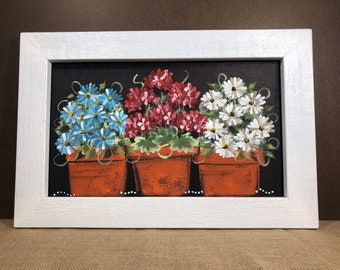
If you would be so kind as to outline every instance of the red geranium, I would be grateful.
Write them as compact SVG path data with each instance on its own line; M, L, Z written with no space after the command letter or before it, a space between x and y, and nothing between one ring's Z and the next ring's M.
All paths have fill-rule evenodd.
M172 77L173 73L167 70L156 69L156 72L152 70L149 75L143 78L143 82L141 87L130 88L125 101L125 108L131 113L127 120L126 131L126 135L132 139L145 133L150 131L157 126L162 127L176 126L181 133L190 132L196 136L202 135L207 117L201 114L198 109L200 101L200 93L191 83L179 82L174 82Z

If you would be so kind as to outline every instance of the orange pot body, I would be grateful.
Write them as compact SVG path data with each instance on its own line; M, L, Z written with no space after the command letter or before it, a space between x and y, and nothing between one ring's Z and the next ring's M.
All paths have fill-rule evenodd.
M165 159L159 157L158 153L152 153L148 155L144 153L136 152L128 155L130 160L134 161L133 166L134 176L137 189L142 195L149 196L181 196L189 189L190 175L190 169L192 153L177 152L175 150L169 158ZM162 154L166 155L170 153L169 147L162 147Z
M102 160L103 163L109 163L108 165L104 165L98 162L97 157L86 159L74 160L75 153L70 158L68 165L69 173L70 188L72 196L94 196L98 197L107 196L121 196L121 192L125 191L127 172L127 165L124 153L122 154L114 155L107 159Z
M224 158L215 153L211 156L204 156L200 155L195 157L195 161L199 163L199 169L200 181L204 196L251 196L256 194L256 190L258 190L260 182L260 171L259 162L252 159L242 158L238 157L236 160L233 158ZM264 162L262 151L257 151L255 154L260 162Z

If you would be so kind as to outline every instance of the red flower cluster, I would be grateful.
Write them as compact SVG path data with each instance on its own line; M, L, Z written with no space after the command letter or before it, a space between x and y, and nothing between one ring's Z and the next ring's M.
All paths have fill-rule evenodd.
M126 133L129 138L134 138L141 135L145 132L150 131L157 126L176 126L181 133L190 132L199 135L203 133L207 117L199 113L198 107L200 100L199 98L201 93L197 91L196 87L190 83L178 82L174 82L172 78L173 73L166 70L157 69L157 71L152 71L148 76L143 78L143 87L130 88L125 101L125 108L131 113L127 119Z

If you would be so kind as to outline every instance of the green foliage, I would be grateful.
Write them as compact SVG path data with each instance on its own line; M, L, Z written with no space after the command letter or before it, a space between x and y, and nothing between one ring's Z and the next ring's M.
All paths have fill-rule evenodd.
M256 82L253 82L248 85L248 90L252 91L250 92L254 91L256 84Z
M274 159L276 158L272 152L270 151L263 150L263 154L266 158L267 157Z
M215 91L220 92L220 85L217 83L208 83L208 85L211 89Z
M145 136L140 136L135 138L135 142L131 144L134 150L138 150L143 153L147 153L148 154L158 152L162 147L166 145L170 145L170 151L184 152L186 153L190 152L194 152L194 147L198 146L198 142L189 132L182 135L178 135L178 129L175 127L160 127L150 132Z
M69 126L67 124L63 123L59 125L56 129L56 131L61 133L61 134L69 131Z
M158 128L156 133L155 131L149 133L149 139L153 141L155 144L159 144L161 145L169 143L177 138L177 130L173 131L167 128Z
M138 150L143 153L147 153L148 154L157 152L161 149L160 145L153 142L153 141L146 138L140 136L135 138L135 142L130 145L136 150Z
M277 150L277 146L276 148L273 144L270 143L265 144L263 147L265 150Z
M104 91L106 87L106 81L105 81L99 85L99 91L100 93L104 92Z
M180 152L184 152L186 153L190 152L194 152L194 146L198 146L198 144L197 140L194 139L189 132L184 134L180 137L175 139L170 142L170 149L174 151Z
M268 115L272 110L274 107L274 106L267 105L265 106L264 107L262 111L263 116L264 115Z
M87 159L91 158L96 156L96 150L94 148L90 149L90 150L86 152L85 157Z
M70 94L66 97L68 100L72 100L75 96L74 94Z
M79 151L75 157L75 161L76 160L80 159L84 157L84 153L83 155L82 151Z
M104 154L103 158L105 159L109 158L112 154L112 153L111 149L107 149Z
M213 155L214 151L213 148L202 148L200 152L201 152L201 154L205 156L209 156Z

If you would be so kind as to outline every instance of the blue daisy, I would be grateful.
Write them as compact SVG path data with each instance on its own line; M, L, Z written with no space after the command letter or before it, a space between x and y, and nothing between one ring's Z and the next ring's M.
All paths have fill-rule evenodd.
M66 123L73 124L78 122L80 118L81 109L82 108L75 103L77 102L71 101L65 106L61 112L61 114L60 118L66 122Z
M71 128L71 132L75 139L81 142L85 142L92 137L92 134L94 130L93 126L89 125L90 124L83 121L79 123L79 124L72 127Z
M85 85L82 85L77 97L78 101L83 104L87 106L94 104L97 98L99 93L98 88L95 84L90 83Z
M74 148L73 148L75 140L75 138L69 133L63 133L57 140L55 144L60 153L64 155L65 154L71 155L74 151Z
M110 110L110 111L114 109L119 102L124 99L113 89L111 88L107 89L106 89L104 93L98 97L99 102L103 105L104 108Z
M115 111L113 115L110 118L110 123L109 121L110 128L111 128L118 132L125 132L126 120L128 116L122 112L118 111Z
M92 139L92 144L95 145L96 148L102 149L106 149L111 147L115 142L116 138L115 133L111 132L110 130L105 128L102 128L97 130Z
M103 107L95 106L91 106L86 112L84 116L84 120L86 120L88 126L89 125L99 125L103 123L107 118L107 114L103 109Z

